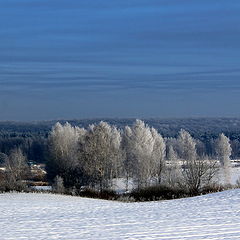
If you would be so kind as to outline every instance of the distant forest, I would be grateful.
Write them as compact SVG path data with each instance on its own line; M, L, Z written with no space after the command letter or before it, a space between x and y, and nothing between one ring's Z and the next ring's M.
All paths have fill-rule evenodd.
M136 119L119 119L93 119L71 120L45 121L23 123L25 122L0 122L0 154L5 154L8 155L13 148L21 147L28 160L38 163L46 163L48 156L48 136L52 128L56 122L64 123L68 122L73 126L77 126L87 128L90 124L99 123L101 120L115 126L120 129L127 125L132 126L135 120ZM212 146L214 141L219 135L220 133L224 133L231 141L232 153L231 158L233 159L240 158L240 118L196 118L176 119L178 118L164 119L153 118L151 119L141 119L147 124L155 128L165 138L169 138L173 137L176 138L180 130L184 129L190 133L194 138L202 142L205 152L210 156L214 154ZM1 155L0 156L0 164L1 162Z

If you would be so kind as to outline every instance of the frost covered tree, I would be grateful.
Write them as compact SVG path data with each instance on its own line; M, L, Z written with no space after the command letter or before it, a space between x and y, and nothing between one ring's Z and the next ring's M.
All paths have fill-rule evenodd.
M150 179L152 175L152 156L154 145L154 141L151 130L144 122L140 120L136 120L131 129L128 127L125 128L125 144L126 144L125 148L128 152L126 152L128 159L125 165L128 169L127 171L139 187L148 185Z
M192 161L190 160L196 159L196 154L197 156L196 149L196 142L186 130L182 129L181 129L179 133L178 140L178 142L180 150L180 156L182 159Z
M232 151L229 138L227 137L222 133L223 134L220 134L216 142L216 152L221 165L223 169L224 175L224 180L226 184L228 184L230 183L231 173L231 164L230 160L231 152Z
M151 127L151 131L153 139L153 147L151 161L151 166L150 164L151 172L151 177L154 176L156 177L158 185L159 184L160 184L162 180L162 176L164 172L165 168L166 147L166 146L165 142L162 136L158 133L156 129L152 128Z
M179 184L182 180L182 169L180 164L178 160L178 157L172 145L171 144L168 148L168 161L169 165L167 173L167 182L169 185L174 187L179 185Z
M91 178L93 183L95 182L99 184L100 190L104 188L108 188L112 183L112 179L118 175L121 164L121 155L120 149L121 139L121 135L118 129L114 126L110 126L108 123L101 121L98 125L95 124L90 126L86 136L84 144L82 146L83 157L84 161L83 165L86 172Z
M132 131L130 127L129 126L125 126L122 136L121 148L122 152L123 162L123 174L126 179L126 191L128 191L129 185L129 179L133 177L134 173L133 168L134 170L134 157L132 149L132 143L131 139L132 135Z
M154 182L160 184L162 179L162 175L165 168L165 164L166 146L165 142L162 136L158 133L156 129L151 128L142 121L137 119L132 127L126 126L124 130L123 135L122 147L125 154L124 167L127 180L127 184L126 189L128 186L128 180L129 178L133 179L139 188L142 187L147 186Z
M79 148L79 142L87 132L85 130L78 127L74 127L67 123L63 125L59 123L56 123L49 135L49 140L50 158L47 165L48 172L49 176L53 179L57 175L63 177L64 181L67 185L71 185L75 182L77 178L76 174L76 170L79 165L79 158L78 154Z
M51 155L59 165L59 167L66 169L75 165L76 163L76 154L78 143L78 139L79 137L75 127L73 127L68 123L67 122L64 126L58 122L55 125L50 133L49 139L50 145Z
M180 152L180 156L183 164L183 172L182 170L184 180L185 180L183 184L185 185L186 184L190 190L191 191L196 191L199 189L200 185L200 178L198 177L199 165L199 161L197 161L196 147L196 143L195 141L188 132L182 129L181 129L179 133L178 140Z
M181 156L183 164L182 168L183 168L182 172L184 180L186 180L182 183L186 184L191 194L196 194L203 187L209 184L210 182L213 178L217 170L216 165L216 161L213 161L209 160L206 156L206 159L201 158L197 156L196 147L196 142L187 131L183 130L181 130L179 134L178 140L181 151Z

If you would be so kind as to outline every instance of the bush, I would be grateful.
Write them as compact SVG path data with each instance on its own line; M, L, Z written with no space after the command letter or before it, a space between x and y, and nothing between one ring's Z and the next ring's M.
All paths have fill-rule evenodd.
M130 194L129 196L135 199L135 201L151 201L169 199L174 199L183 197L187 197L189 194L186 190L181 188L175 187L174 188L169 186L164 185L161 185L157 186L152 186L140 189L133 190Z
M54 180L53 186L52 187L54 192L57 193L63 194L65 192L64 181L63 183L63 178L59 176L56 176Z
M7 192L12 191L23 192L21 191L27 192L28 190L28 188L26 182L22 181L9 182L5 180L0 182L0 192Z
M239 177L236 182L236 188L240 188L240 177Z
M216 184L213 184L205 186L201 189L200 194L206 194L210 193L219 192L227 189L227 187L222 186L224 185Z
M79 189L74 193L77 195L82 197L95 198L103 199L108 200L117 200L119 196L115 191L111 190L103 189L105 190L99 191L93 189L87 188L83 190L79 190Z

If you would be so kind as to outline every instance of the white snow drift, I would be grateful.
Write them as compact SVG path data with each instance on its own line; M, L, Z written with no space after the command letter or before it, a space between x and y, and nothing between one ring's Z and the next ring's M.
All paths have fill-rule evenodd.
M137 203L125 203L59 195L41 194L20 194L14 193L4 194L0 194L0 240L21 239L65 239L69 240L78 239L174 239L240 239L240 189L228 191L190 198L166 201Z

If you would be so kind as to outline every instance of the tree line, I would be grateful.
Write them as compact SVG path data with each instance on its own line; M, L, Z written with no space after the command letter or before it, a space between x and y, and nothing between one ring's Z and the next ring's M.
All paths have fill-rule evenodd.
M217 172L222 168L224 173L224 183L230 183L230 163L231 147L228 138L222 133L215 142L216 157L212 158L198 151L201 146L188 132L182 129L176 138L163 138L161 134L154 128L149 126L140 120L136 120L132 126L127 126L123 129L119 129L114 126L102 121L98 124L90 125L87 129L74 126L68 123L64 124L57 123L53 128L49 136L49 145L50 157L47 163L47 169L50 179L54 179L57 176L62 178L65 186L80 188L83 186L102 189L110 189L113 183L113 179L124 179L127 191L129 182L133 182L136 188L142 188L154 185L166 185L184 187L193 192L197 192L202 188L209 185L213 182Z
M27 177L29 170L29 161L27 157L31 154L38 155L45 158L48 180L60 188L73 189L80 189L84 186L102 191L104 189L112 189L114 180L121 179L125 184L126 192L130 184L139 189L151 186L167 185L171 187L186 188L191 192L196 193L205 187L213 184L216 180L216 175L221 168L223 170L224 183L230 183L230 158L232 149L230 143L230 139L221 133L216 140L212 140L213 154L208 155L203 142L192 137L188 131L181 129L176 137L164 137L154 128L147 125L144 121L136 120L131 126L127 126L120 128L103 121L97 124L92 124L85 128L74 126L69 123L56 123L48 134L46 138L35 139L29 142L29 138L20 145L10 148L8 154L0 153L0 163L6 169L5 176L0 177L8 184L8 188L18 188Z

